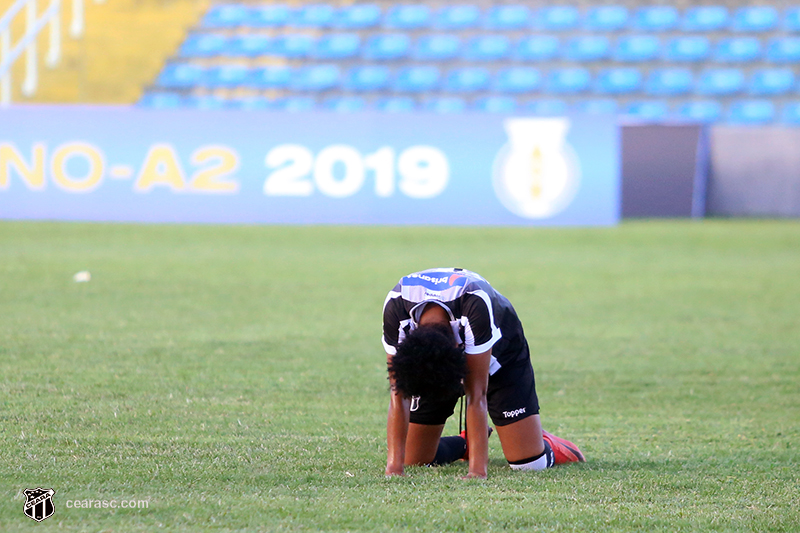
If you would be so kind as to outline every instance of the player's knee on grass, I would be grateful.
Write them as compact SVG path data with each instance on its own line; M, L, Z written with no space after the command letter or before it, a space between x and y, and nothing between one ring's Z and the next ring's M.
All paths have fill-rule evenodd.
M530 470L539 471L554 466L555 462L554 455L551 447L545 439L544 444L544 449L542 453L536 456L518 461L513 462L509 461L509 466L515 470Z

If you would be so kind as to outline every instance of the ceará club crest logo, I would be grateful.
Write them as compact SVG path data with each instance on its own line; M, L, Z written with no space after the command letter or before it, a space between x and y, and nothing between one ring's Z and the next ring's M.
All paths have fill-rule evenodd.
M33 489L26 489L22 492L26 496L26 501L23 506L23 513L35 521L40 522L53 515L55 509L52 499L55 493L54 489L46 489L40 487Z
M524 218L537 219L548 218L564 210L573 200L578 190L581 176L579 163L574 150L566 142L566 136L570 126L569 120L565 118L511 118L503 122L509 141L499 152L494 162L492 174L494 190L499 200L509 211Z

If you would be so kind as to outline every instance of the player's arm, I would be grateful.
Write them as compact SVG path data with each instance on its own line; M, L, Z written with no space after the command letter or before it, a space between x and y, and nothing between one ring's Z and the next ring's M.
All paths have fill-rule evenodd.
M406 398L396 390L394 380L390 378L391 388L389 409L387 419L387 461L385 475L389 476L396 475L404 475L405 446L408 433L410 414L410 399ZM387 362L391 356L387 354Z
M491 348L487 351L479 354L467 354L467 375L464 381L464 386L467 403L467 434L469 453L469 466L467 478L487 478L488 458L487 405L487 395Z

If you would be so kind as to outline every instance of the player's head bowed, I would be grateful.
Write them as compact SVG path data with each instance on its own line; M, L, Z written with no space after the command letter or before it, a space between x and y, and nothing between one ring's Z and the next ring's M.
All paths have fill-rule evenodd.
M396 354L392 356L388 365L389 374L394 379L396 389L406 397L417 396L460 396L463 389L462 381L466 374L466 358L462 349L457 346L449 324L436 324L424 325L409 333L397 349Z

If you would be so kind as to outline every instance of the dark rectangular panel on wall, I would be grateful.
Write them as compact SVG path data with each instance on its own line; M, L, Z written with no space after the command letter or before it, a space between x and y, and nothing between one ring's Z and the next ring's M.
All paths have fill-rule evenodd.
M707 175L707 138L704 126L678 124L674 125L623 125L621 133L622 157L622 217L703 217L705 209L705 187Z
M715 126L712 131L711 168L709 183L708 206L709 215L731 216L800 217L800 129L775 127L747 127Z

